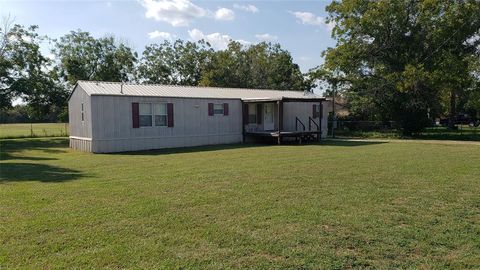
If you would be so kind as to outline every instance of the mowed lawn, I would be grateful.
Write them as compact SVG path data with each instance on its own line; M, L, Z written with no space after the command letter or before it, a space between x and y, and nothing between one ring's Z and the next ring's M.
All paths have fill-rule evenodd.
M365 142L327 142L311 145L236 145L116 154L90 154L70 150L65 138L1 140L0 220L0 268L81 268L181 268L214 269L237 268L274 269L284 268L327 269L361 268L480 269L480 146L471 144L404 142L377 143Z
M22 123L20 124L0 124L0 138L8 138L31 137L45 137L64 136L68 135L68 124L62 123L35 123L31 124L27 123ZM33 131L33 136L31 135Z

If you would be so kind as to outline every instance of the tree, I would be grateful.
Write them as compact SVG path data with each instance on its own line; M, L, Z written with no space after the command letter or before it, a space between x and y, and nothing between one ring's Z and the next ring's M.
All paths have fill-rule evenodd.
M129 81L133 79L135 65L137 58L137 54L130 47L110 36L97 39L91 36L89 32L77 31L72 31L68 34L60 38L52 52L54 53L58 62L56 69L58 78L66 82L68 86L72 86L79 80L87 80L110 81L116 82L125 81Z
M337 41L337 47L328 49L325 53L325 64L320 68L328 71L337 70L341 81L347 83L346 96L362 100L355 105L373 108L373 115L383 118L396 120L407 135L421 131L429 123L432 116L440 114L443 106L441 97L450 92L450 107L453 107L455 98L461 89L467 88L472 82L467 63L480 41L465 42L479 33L480 23L480 2L476 1L453 2L449 1L386 1L346 0L341 2L332 2L327 8L329 19L335 23L332 35Z
M209 62L213 50L208 43L201 41L197 43L188 41L177 40L173 44L168 41L158 44L154 44L146 46L138 66L137 77L139 81L150 83L171 84L197 86L199 83L204 66Z
M153 44L146 47L138 66L137 78L140 82L200 86L271 89L290 90L308 90L312 87L304 78L297 64L293 63L292 57L288 51L281 49L279 44L262 43L248 46L244 46L238 42L231 41L225 50L214 51L208 43L203 41L193 42L177 40L173 44L168 41L158 44Z
M289 52L281 48L279 44L271 45L273 44L264 42L246 47L238 42L231 41L226 50L218 51L214 54L211 61L205 68L201 79L200 84L205 86L228 87L256 88L261 89L296 90L310 90L311 86L302 74L298 65L294 63L292 58Z
M0 70L1 78L0 83L1 109L11 108L11 103L14 98L22 98L28 105L33 116L45 115L53 111L58 113L65 104L67 94L52 77L51 68L52 61L41 54L40 43L48 39L36 33L38 26L31 26L27 28L20 25L14 25L10 28L8 19L0 30L2 34L2 39L0 43Z

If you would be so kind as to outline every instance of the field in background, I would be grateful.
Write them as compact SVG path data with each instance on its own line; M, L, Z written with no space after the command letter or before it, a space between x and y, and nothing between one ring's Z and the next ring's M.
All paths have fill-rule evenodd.
M428 128L422 133L410 138L404 138L399 131L390 129L362 130L352 130L345 126L340 125L335 131L336 137L343 138L374 138L407 139L420 139L443 140L479 141L480 141L480 127L470 127L466 125L461 125L458 130L449 130L445 127L434 127ZM44 137L64 137L68 136L68 123L36 123L32 124L0 124L0 139L13 138ZM328 136L331 137L331 129L328 130ZM331 124L328 126L331 128Z
M114 154L90 154L70 150L66 138L1 140L0 165L0 268L30 268L39 269L62 268L143 268L224 269L228 268L273 269L366 269L477 269L480 264L480 146L472 143L396 142L389 143L325 141L321 144L305 145L232 145Z
M68 136L68 123L35 123L31 124L25 123L20 124L0 124L0 138L13 138L36 137L61 137Z

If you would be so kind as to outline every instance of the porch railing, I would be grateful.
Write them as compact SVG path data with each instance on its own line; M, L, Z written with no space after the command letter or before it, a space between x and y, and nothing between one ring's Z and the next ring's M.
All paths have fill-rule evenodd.
M295 130L298 130L298 125L299 123L302 127L304 132L306 128L303 122L297 117L296 116Z
M312 122L316 127L317 129L315 130L320 130L320 127L319 126L312 117L309 116L309 131L313 130L312 129Z

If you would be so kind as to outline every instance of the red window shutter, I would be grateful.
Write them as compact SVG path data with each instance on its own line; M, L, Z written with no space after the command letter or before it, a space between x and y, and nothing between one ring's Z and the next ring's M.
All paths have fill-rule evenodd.
M248 124L249 111L248 107L249 107L247 103L246 103L244 104L243 105L243 121L244 125Z
M167 126L169 127L173 127L174 125L174 110L173 103L167 103Z
M209 116L213 116L214 114L214 104L212 103L208 103L208 114Z
M132 124L133 128L139 128L139 103L132 103Z
M257 104L257 124L261 124L262 122L263 115L262 110L263 107L262 104Z
M223 104L224 108L224 116L228 116L229 114L229 110L228 103L225 103Z

